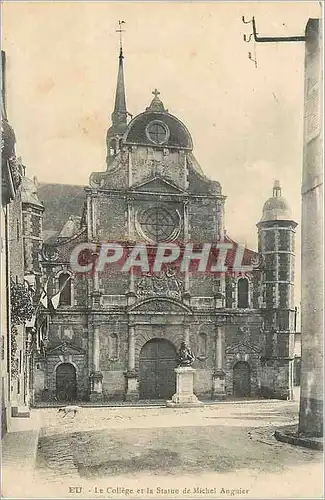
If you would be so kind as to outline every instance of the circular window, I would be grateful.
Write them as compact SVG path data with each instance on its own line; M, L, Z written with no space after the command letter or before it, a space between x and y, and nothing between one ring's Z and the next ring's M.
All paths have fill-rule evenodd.
M180 227L180 217L177 210L172 211L160 205L150 207L149 209L139 211L137 215L137 224L139 232L147 239L156 242L170 241L174 239L178 236Z
M165 143L168 139L169 135L169 131L167 127L163 122L159 121L154 121L150 123L149 124L146 129L146 134L150 141L151 141L156 144L161 144Z

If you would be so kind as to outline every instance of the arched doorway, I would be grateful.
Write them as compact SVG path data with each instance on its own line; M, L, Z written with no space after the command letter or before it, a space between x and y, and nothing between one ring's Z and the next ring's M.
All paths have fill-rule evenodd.
M139 364L139 387L140 399L166 399L171 397L176 391L176 378L174 370L176 366L176 351L174 347L169 341L162 339L153 339L146 343L141 350Z
M77 392L76 371L75 367L70 363L62 363L57 367L56 372L56 396L58 400L63 402L72 401L76 400L77 396Z
M247 397L251 395L251 377L249 363L241 361L235 364L233 368L233 395L237 397Z

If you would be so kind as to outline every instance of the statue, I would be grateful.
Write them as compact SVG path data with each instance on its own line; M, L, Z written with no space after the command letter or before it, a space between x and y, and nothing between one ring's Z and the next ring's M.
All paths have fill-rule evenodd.
M194 363L195 358L189 347L187 346L185 342L182 342L179 350L177 356L176 360L179 366L183 367L184 366L190 366Z

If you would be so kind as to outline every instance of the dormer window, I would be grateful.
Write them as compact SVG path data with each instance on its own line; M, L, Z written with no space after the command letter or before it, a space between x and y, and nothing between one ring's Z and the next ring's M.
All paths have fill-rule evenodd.
M169 131L167 127L163 122L154 120L156 121L154 121L150 122L146 129L146 134L149 140L154 143L157 144L165 144L168 139L169 135Z

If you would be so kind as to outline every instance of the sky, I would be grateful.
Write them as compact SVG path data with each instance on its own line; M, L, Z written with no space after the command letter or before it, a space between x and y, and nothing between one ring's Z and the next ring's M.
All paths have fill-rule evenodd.
M184 122L192 135L195 155L206 175L220 182L226 197L226 226L229 236L253 249L257 247L256 224L260 218L264 202L271 196L274 180L279 179L296 221L300 223L300 193L302 169L304 43L244 43L243 34L250 34L251 24L242 24L242 15L248 20L254 15L260 36L284 36L303 35L308 18L321 16L320 2L89 2L4 2L2 6L2 46L7 54L7 114L17 136L17 153L21 155L29 176L36 176L39 182L65 183L87 185L91 172L105 170L106 145L105 138L113 108L117 72L119 41L116 31L118 20L124 20L124 65L128 111L134 115L142 112L152 99L152 90L158 88L165 107ZM257 67L248 57L248 52L256 53Z

